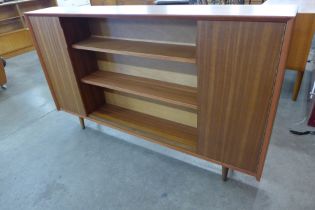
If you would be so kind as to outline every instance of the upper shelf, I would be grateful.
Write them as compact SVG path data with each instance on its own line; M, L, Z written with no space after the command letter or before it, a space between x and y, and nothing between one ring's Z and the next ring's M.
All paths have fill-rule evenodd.
M149 42L135 41L114 39L94 37L91 37L88 39L80 42L73 45L73 48L78 49L108 53L124 55L128 55L140 57L157 59L175 61L189 63L196 63L195 54L196 48L193 46L179 45L173 44L155 43Z

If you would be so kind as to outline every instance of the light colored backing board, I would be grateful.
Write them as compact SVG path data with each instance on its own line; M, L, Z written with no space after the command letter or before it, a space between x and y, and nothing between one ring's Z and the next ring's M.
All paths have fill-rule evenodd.
M114 38L134 40L152 41L166 43L176 43L190 45L195 45L196 35L196 21L173 21L141 20L101 19L93 19L89 21L92 35ZM165 61L128 56L103 53L96 53L99 67L100 70L113 72L163 81L193 87L197 87L197 74L196 65L192 64L169 61ZM177 107L156 101L113 91L105 91L106 103L111 104L157 117L169 120L186 125L197 127L197 116L196 111L190 110L183 108Z
M196 21L186 20L155 20L151 19L145 20L131 19L133 20L123 19L90 19L90 30L92 35L98 36L102 36L114 38L149 41L171 43L173 43L196 46L196 37L197 25Z
M106 92L105 91L106 102L107 103L115 105L128 109L146 114L160 118L165 119L176 122L182 124L194 127L197 127L197 116L195 112L189 110L181 109L173 106L169 106L152 100L145 100L142 98L120 93L115 91Z

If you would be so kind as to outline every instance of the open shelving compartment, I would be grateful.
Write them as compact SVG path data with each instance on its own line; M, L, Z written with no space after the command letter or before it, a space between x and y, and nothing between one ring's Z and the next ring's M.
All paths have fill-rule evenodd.
M93 36L88 39L73 45L73 48L78 49L89 50L98 52L111 53L115 54L136 56L146 58L151 58L163 60L178 61L178 62L195 63L195 46L190 46L175 44L170 44L153 42L121 39L109 38L103 37Z
M196 21L179 20L169 21L113 19L101 19L85 18L79 19L61 18L61 22L73 59L80 59L81 64L73 62L77 77L82 89L90 89L97 90L93 97L97 97L97 105L89 109L87 117L90 119L106 125L115 127L164 145L191 152L195 152L197 147L197 90L196 53ZM74 39L73 33L81 35ZM87 94L86 98L91 98L91 94ZM86 99L85 104L90 104Z
M21 29L26 28L24 17L24 12L30 11L47 7L54 5L53 0L24 0L22 1L13 1L0 4L0 34L3 35L14 32L19 32Z
M18 31L24 28L23 23L21 21L20 17L15 17L13 18L9 18L5 20L1 20L0 23L0 36L3 35L13 32Z
M0 5L0 35L6 34L17 30L23 29L23 24L15 5L11 5L3 6Z

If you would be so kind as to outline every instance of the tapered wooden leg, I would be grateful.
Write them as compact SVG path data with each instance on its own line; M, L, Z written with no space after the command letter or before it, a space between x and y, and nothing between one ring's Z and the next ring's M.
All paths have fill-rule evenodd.
M294 87L292 98L293 101L296 101L299 93L303 78L304 72L298 71L297 74Z
M84 118L80 117L79 118L80 124L82 129L86 129L85 128Z
M223 181L227 181L227 179L229 168L222 166L222 179Z

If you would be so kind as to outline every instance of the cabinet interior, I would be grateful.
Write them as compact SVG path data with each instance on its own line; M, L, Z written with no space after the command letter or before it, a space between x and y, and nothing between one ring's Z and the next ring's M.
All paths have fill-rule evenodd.
M76 76L82 92L84 103L87 108L87 117L140 135L160 143L190 151L195 153L197 146L197 79L196 56L196 21L188 20L157 20L153 19L141 20L135 20L107 18L59 18L66 38L67 45L71 48L70 53ZM93 97L94 103L90 104Z

